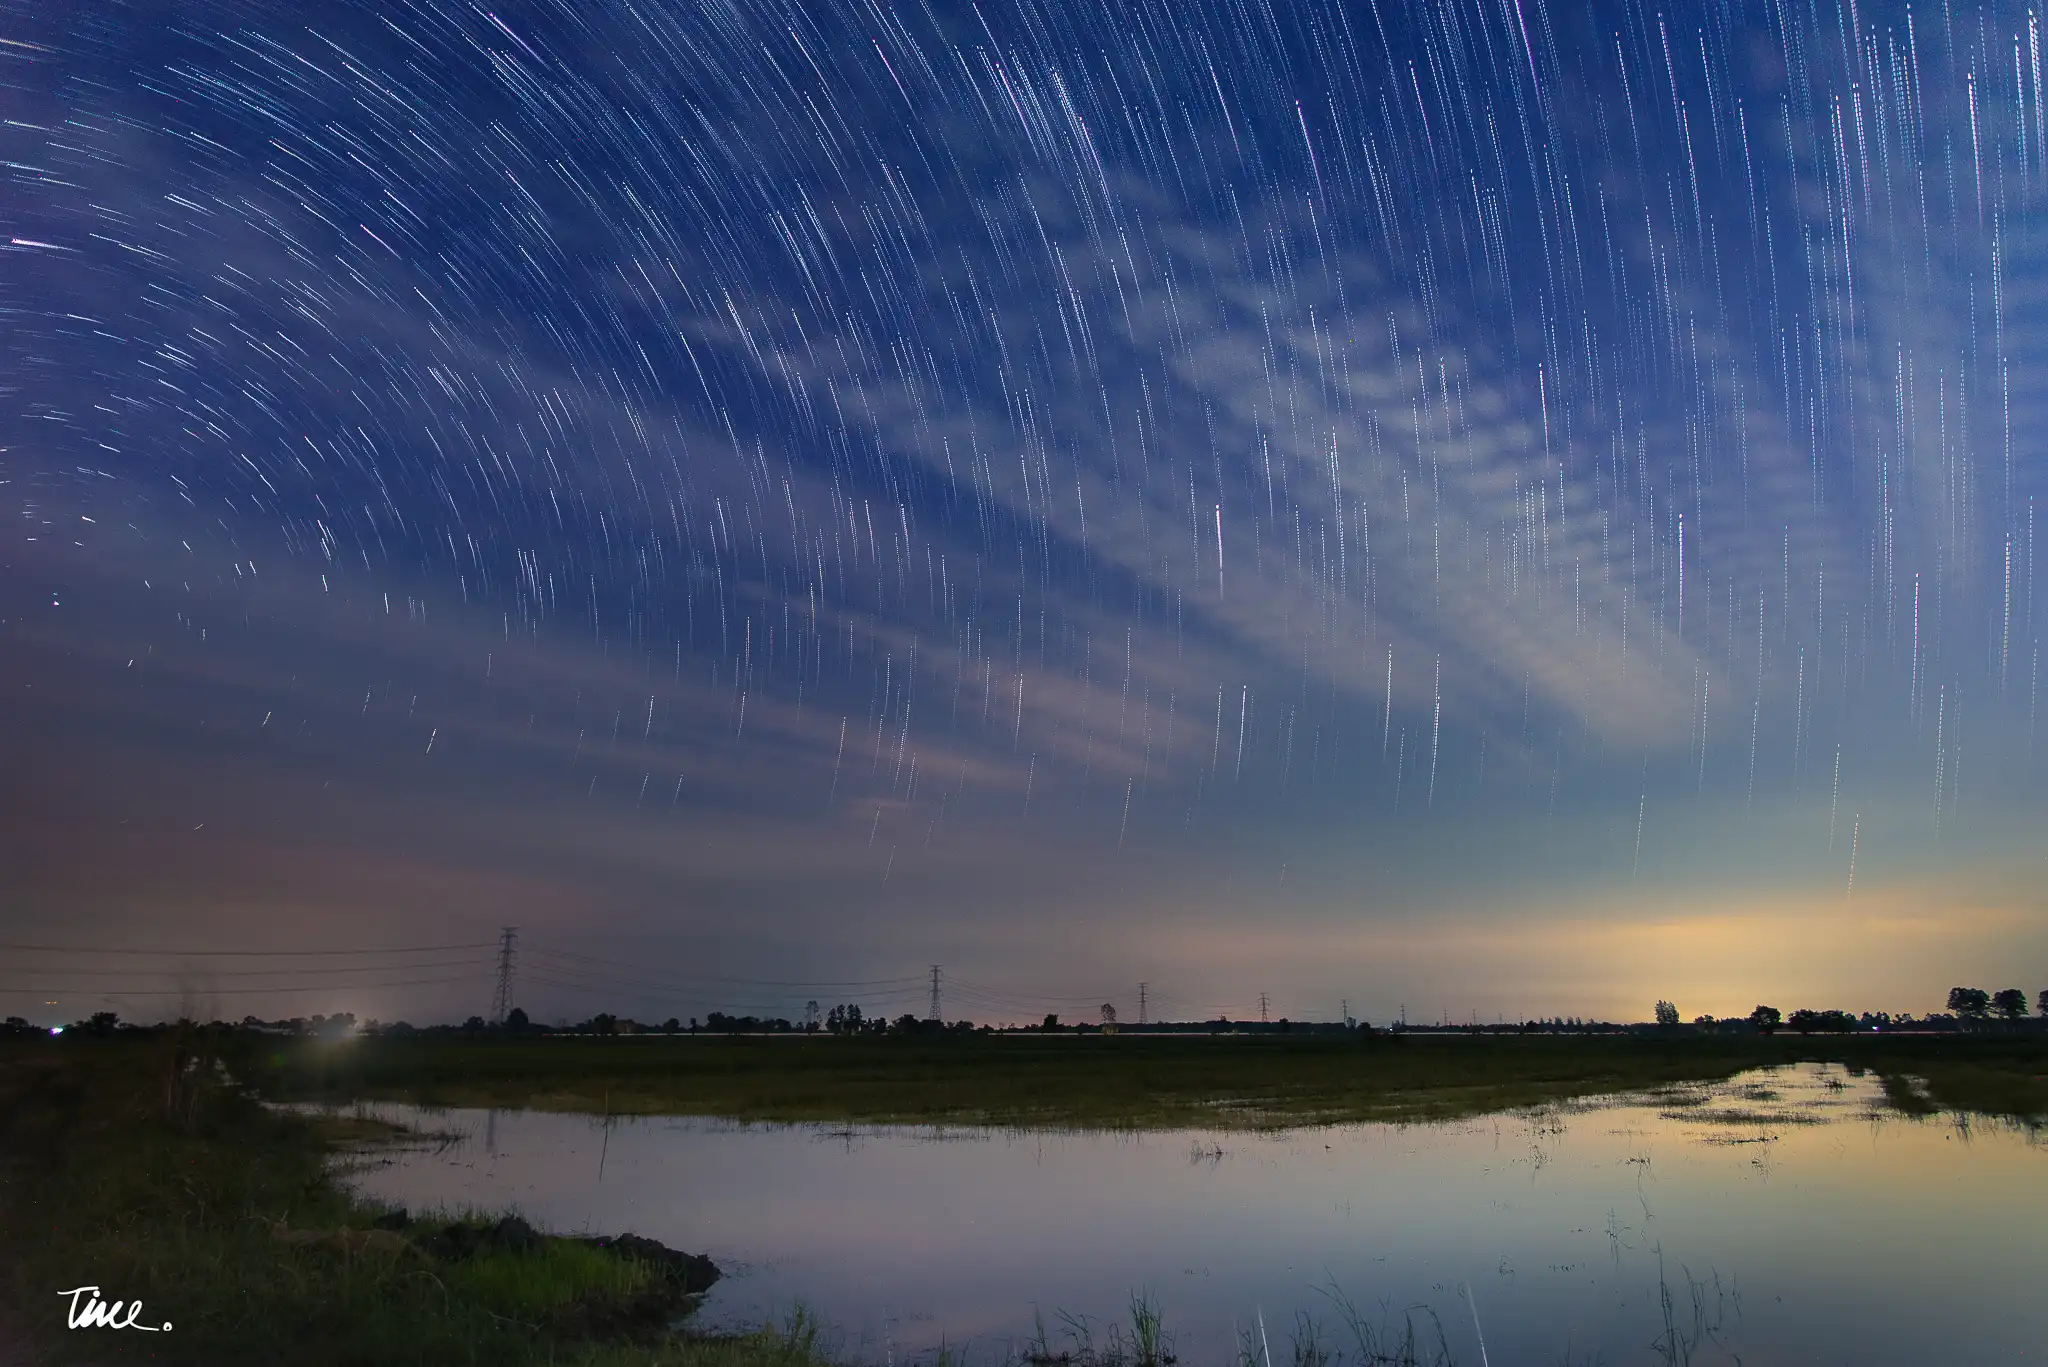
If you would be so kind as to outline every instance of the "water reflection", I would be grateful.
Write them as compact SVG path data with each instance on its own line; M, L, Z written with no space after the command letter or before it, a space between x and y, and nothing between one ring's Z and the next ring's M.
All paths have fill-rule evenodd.
M1043 1321L1046 1350L1100 1353L1112 1326L1129 1336L1133 1296L1157 1310L1183 1364L1287 1363L1360 1363L1414 1332L1423 1362L1438 1345L1457 1363L1932 1363L2021 1359L2048 1339L2047 1258L2036 1236L2048 1214L2048 1151L2012 1127L1891 1116L1873 1081L1806 1064L1701 1086L1445 1125L1360 1125L1263 1135L1211 1132L1088 1134L890 1127L772 1127L678 1118L640 1120L526 1112L433 1114L426 1128L481 1133L487 1142L408 1152L351 1178L367 1194L411 1207L513 1208L556 1230L641 1233L713 1257L727 1272L702 1313L713 1324L751 1324L801 1302L844 1333L843 1356L891 1363L945 1346L981 1361L1027 1355Z

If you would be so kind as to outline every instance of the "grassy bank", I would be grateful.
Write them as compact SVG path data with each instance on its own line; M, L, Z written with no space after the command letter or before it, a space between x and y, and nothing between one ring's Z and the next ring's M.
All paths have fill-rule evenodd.
M656 1265L568 1241L540 1240L448 1260L422 1251L435 1228L370 1232L380 1211L355 1203L331 1180L326 1166L338 1143L361 1143L362 1130L267 1110L239 1090L174 1066L176 1041L164 1037L0 1043L0 1344L22 1339L49 1363L146 1361L214 1365L291 1363L319 1367L413 1364L581 1364L586 1367L823 1367L811 1339L799 1330L720 1339L676 1339L665 1329L685 1305ZM90 1283L107 1299L144 1302L137 1324L172 1323L169 1333L66 1328L66 1291Z
M705 1114L752 1120L1078 1126L1274 1126L1328 1121L1440 1119L1599 1094L1718 1079L1752 1067L1825 1059L1879 1075L1891 1105L1907 1113L1961 1112L2048 1124L2048 1039L2021 1035L1968 1038L1333 1038L623 1039L362 1039L334 1045L242 1035L204 1041L167 1032L154 1036L0 1040L0 1349L23 1337L52 1363L349 1364L549 1364L564 1367L827 1367L812 1333L801 1327L719 1340L669 1334L680 1303L652 1264L559 1240L446 1256L433 1228L375 1232L380 1211L354 1202L329 1175L336 1150L377 1138L362 1123L274 1111L206 1066L180 1072L177 1050L220 1045L230 1072L274 1099L380 1097L433 1103ZM144 1305L138 1323L175 1322L174 1333L66 1331L63 1292L88 1283ZM1129 1367L1122 1350L1072 1358L1095 1367ZM1151 1321L1134 1311L1133 1346Z
M709 1037L529 1038L481 1036L250 1043L243 1065L270 1095L303 1099L371 1098L450 1106L517 1107L631 1114L696 1114L757 1121L955 1124L1098 1128L1267 1128L1329 1122L1442 1120L1587 1096L1724 1078L1744 1069L1803 1060L1840 1062L1884 1075L1900 1108L1972 1110L2036 1122L2048 1116L2048 1036L1698 1038L1562 1037L1012 1036L923 1039Z

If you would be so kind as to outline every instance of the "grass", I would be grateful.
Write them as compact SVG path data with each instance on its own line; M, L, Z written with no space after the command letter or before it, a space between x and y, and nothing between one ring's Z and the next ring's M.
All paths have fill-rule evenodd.
M1888 1103L1907 1114L1972 1113L1997 1117L2036 1127L2048 1123L2048 1040L2023 1047L1988 1045L1980 1051L1960 1051L1892 1061L1890 1068L1870 1064L1880 1072Z
M1373 1319L1334 1283L1319 1289L1349 1336L1349 1344L1327 1337L1321 1321L1305 1311L1298 1313L1288 1338L1286 1363L1294 1367L1455 1367L1443 1326L1435 1311L1424 1305L1410 1306L1401 1313L1397 1322L1390 1307L1382 1305L1380 1318ZM1275 1355L1262 1322L1253 1330L1241 1331L1236 1367L1268 1367Z
M22 1336L52 1363L148 1361L224 1367L288 1362L309 1367L400 1367L404 1364L589 1367L824 1367L813 1329L800 1318L781 1329L714 1338L671 1337L665 1330L681 1309L658 1268L610 1252L552 1239L525 1250L491 1248L459 1261L441 1261L388 1234L303 1248L280 1241L274 1226L303 1231L367 1231L382 1212L353 1200L330 1175L337 1141L360 1146L376 1127L268 1110L206 1067L182 1069L176 1040L144 1039L37 1041L0 1047L0 1340ZM142 1300L141 1325L172 1321L172 1333L66 1331L64 1290L91 1283L108 1299Z
M1066 1330L1067 1347L1053 1348L1041 1316L1036 1323L1036 1334L1019 1357L1020 1367L1174 1367L1179 1361L1170 1336L1164 1331L1159 1311L1144 1294L1133 1294L1130 1304L1131 1326L1128 1334L1116 1323L1107 1324L1105 1337L1097 1338L1094 1324L1086 1318L1063 1314L1059 1317Z
M393 1138L393 1128L362 1116L301 1114L262 1107L226 1070L276 1099L357 1099L713 1115L745 1120L1127 1127L1264 1127L1351 1120L1436 1120L1618 1091L1664 1091L1770 1064L1830 1060L1879 1075L1893 1109L2048 1123L2048 1038L2019 1035L1942 1039L1797 1036L1753 1040L1510 1038L1007 1038L929 1041L808 1039L362 1039L339 1045L165 1032L150 1036L0 1040L0 1339L23 1334L55 1363L142 1360L235 1367L239 1364L503 1364L507 1367L827 1367L815 1326L803 1318L749 1335L668 1335L674 1311L653 1269L604 1251L556 1242L453 1261L356 1242L303 1247L282 1242L273 1230L368 1231L380 1215L336 1184L334 1159ZM1442 1329L1427 1312L1376 1326L1335 1297L1352 1343L1327 1351L1313 1322L1295 1326L1293 1367L1445 1363ZM1149 1304L1134 1300L1131 1325L1098 1335L1072 1321L1073 1345L1057 1353L1041 1338L1026 1367L1170 1367L1174 1351ZM139 1322L176 1321L175 1334L66 1333L60 1291L89 1283L146 1306ZM1701 1336L1673 1315L1664 1344L1673 1353ZM1260 1328L1254 1363L1289 1354Z
M1801 1061L1833 1061L1881 1073L1900 1109L1975 1111L2036 1124L2048 1118L2048 1035L1929 1038L1781 1035L1775 1038L1483 1037L1120 1037L1007 1036L933 1040L721 1037L551 1038L461 1037L259 1042L238 1063L270 1095L298 1099L383 1099L432 1105L717 1116L742 1121L990 1125L1014 1127L1268 1129L1333 1122L1446 1120L1591 1096L1721 1080L1747 1068Z
M1629 1041L1328 1039L1330 1038L1016 1037L935 1041L814 1038L504 1039L362 1039L339 1045L297 1043L269 1051L251 1067L267 1092L300 1099L364 1097L444 1106L494 1106L636 1114L698 1114L752 1121L998 1125L1016 1127L1261 1129L1341 1121L1447 1119L1580 1096L1724 1077L1749 1064L1737 1050L1714 1054Z

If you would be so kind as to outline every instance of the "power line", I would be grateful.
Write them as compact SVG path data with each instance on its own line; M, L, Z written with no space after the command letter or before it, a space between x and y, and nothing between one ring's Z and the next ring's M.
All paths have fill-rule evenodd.
M1000 990L957 977L946 980L948 990L970 1003L987 1009L1033 1013L1064 1006L1090 1007L1099 1005L1111 992L1092 994L1085 997ZM1154 1005L1161 1005L1168 1011L1181 1013L1187 1019L1228 1018L1231 1013L1228 1007L1195 1003L1152 988L1145 985L1146 1011L1148 1022Z
M961 978L946 980L941 965L932 964L924 974L874 979L760 979L714 975L657 978L649 961L627 962L518 942L516 928L507 926L496 941L376 947L284 950L141 948L0 942L0 949L42 955L84 955L154 961L92 967L54 963L20 963L0 969L0 992L124 997L329 992L443 985L468 980L458 977L377 981L355 975L496 966L491 1019L500 1023L511 1011L518 981L517 960L525 957L524 983L587 994L690 1001L694 1007L748 1014L786 1014L797 1008L784 994L831 996L878 1009L924 997L928 1020L942 1020L945 988L971 1013L1034 1015L1048 1009L1097 1006L1114 991L1077 996L1012 991ZM1138 1020L1229 1018L1229 1008L1204 1006L1151 988L1149 981L1138 984ZM282 960L262 967L220 968L163 961L215 957ZM87 977L105 981L167 979L163 988L103 988L68 980ZM485 948L497 954L428 961L404 957ZM1270 996L1259 994L1260 1021L1271 1021ZM702 996L729 994L735 999L705 1003ZM45 976L65 979L57 987L36 980Z
M1023 993L1011 993L976 982L956 977L949 981L956 987L978 988L988 995L1024 1001L1070 1004L1090 1004L1099 1006L1106 992L1080 996L1061 996L1049 994Z
M280 994L348 990L379 990L388 988L439 985L460 982L473 982L473 978L463 977L442 978L384 983L302 985L293 987L245 987L237 989L239 994L264 996ZM44 986L35 988L7 988L0 991L47 993L92 997L161 997L178 995L180 989L174 987L163 989L105 989L95 986L72 988L57 986ZM195 995L206 995L201 989Z
M743 980L653 979L587 968L559 961L549 952L529 949L528 953L540 959L544 968L554 974L583 980L590 984L634 988L670 995L680 992L756 985L770 987L819 988L821 984L751 984ZM875 992L839 992L834 994L859 1000L895 1000L912 997L921 978L900 979L901 986L889 991Z
M226 970L205 970L205 980L228 977L272 977L384 971L419 971L442 968L469 967L488 963L487 958L384 965L347 965L325 967ZM178 969L143 966L128 968L99 969L53 966L45 968L31 967L0 969L0 976L19 976L38 972L71 976L126 977L164 976L176 973Z
M807 988L812 987L905 986L922 983L925 979L923 975L871 980L766 980L724 977L713 975L693 975L669 981L711 983L730 985ZM548 958L644 972L647 966L644 962L632 964L562 951L528 948L527 953Z
M529 971L521 977L523 982L559 988L590 995L630 996L643 1000L650 998L673 998L678 995L672 984L645 982L623 984L615 980L594 980L553 977L544 968L539 971ZM772 1012L788 1007L789 999L757 998L743 1001L728 1000L694 1001L693 1006L706 1009L749 1013ZM855 998L858 1004L870 1006L915 1000L915 989L887 994L860 994Z
M331 955L371 955L404 954L495 948L495 942L480 942L387 948L286 950L208 949L142 949L95 946L64 946L0 942L0 949L16 951L136 956L203 957L301 957Z

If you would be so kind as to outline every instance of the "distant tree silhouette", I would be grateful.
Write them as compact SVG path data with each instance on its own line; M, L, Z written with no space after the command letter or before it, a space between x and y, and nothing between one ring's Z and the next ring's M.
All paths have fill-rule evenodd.
M1669 1001L1660 1000L1655 1004L1654 1013L1656 1024L1661 1027L1676 1027L1680 1021L1680 1015L1677 1007Z
M1778 1008L1759 1004L1750 1014L1748 1019L1759 1031L1767 1035L1774 1033L1782 1021L1782 1015Z
M1059 1022L1057 1014L1049 1013L1044 1018L1041 1029L1046 1032L1053 1032L1060 1029Z
M2040 1015L2044 1018L2048 1018L2048 989L2041 989L2037 1001L2037 1008Z
M1815 1032L1845 1033L1854 1028L1856 1021L1844 1011L1838 1010L1819 1011L1808 1009L1794 1010L1786 1023L1803 1035Z
M1982 1023L1988 1017L1991 1001L1990 995L1982 988L1952 987L1948 995L1947 1007L1967 1024L1973 1025Z
M504 1022L505 1027L508 1031L516 1033L526 1029L530 1023L528 1015L522 1008L514 1007L508 1012Z
M2027 1014L2027 1003L2024 991L2015 987L1998 991L1991 999L1991 1009L2002 1019L2009 1022L2016 1022L2024 1019Z

